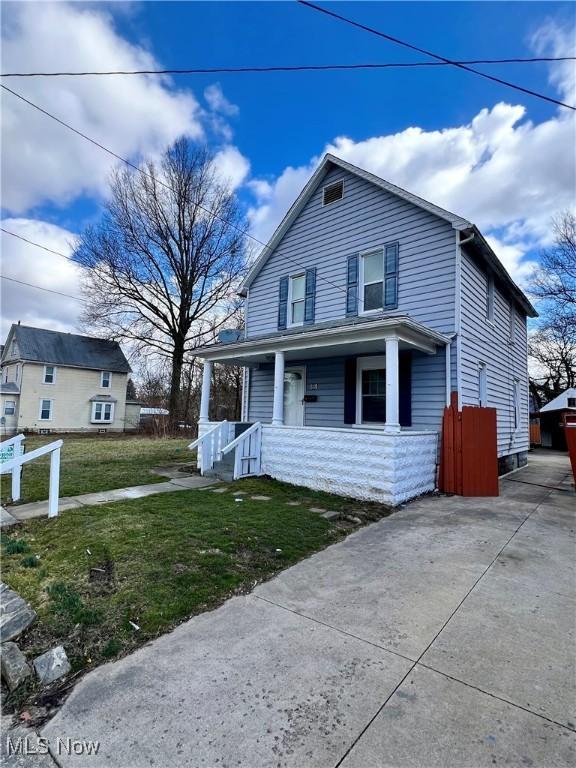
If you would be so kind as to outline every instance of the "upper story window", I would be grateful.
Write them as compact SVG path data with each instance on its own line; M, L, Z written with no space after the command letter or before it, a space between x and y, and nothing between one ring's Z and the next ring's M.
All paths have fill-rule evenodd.
M567 400L567 407L570 408L576 408L576 397L568 397Z
M101 387L104 388L110 388L111 386L112 374L110 371L102 371L101 374Z
M494 282L492 275L488 273L487 277L486 290L486 319L492 323L494 319L494 295L495 291Z
M289 326L300 325L304 324L305 296L305 274L295 275L290 277L289 288L289 298L288 302L289 310Z
M91 418L92 422L105 423L109 423L113 421L114 409L114 404L109 402L94 402L92 405L92 416Z
M360 312L364 313L397 307L398 279L398 244L394 243L375 250L360 254Z
M56 370L54 366L50 366L46 365L48 366L44 366L44 371L43 384L52 384L55 382Z
M343 179L328 185L323 188L323 206L331 204L343 198L344 186Z
M521 394L520 381L517 379L514 380L513 390L514 410L513 409L514 430L518 430L520 426L521 418Z

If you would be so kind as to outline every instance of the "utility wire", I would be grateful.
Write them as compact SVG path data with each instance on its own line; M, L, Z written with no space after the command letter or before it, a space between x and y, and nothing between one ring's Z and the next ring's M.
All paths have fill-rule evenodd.
M43 114L120 161L144 176L149 178L158 184L175 193L174 189L169 185L138 166L75 128L51 113L0 82L0 87ZM268 251L269 246L245 230L198 203L193 202L197 207L238 232L243 236L253 241ZM346 294L347 289L318 274L317 278ZM285 255L285 259L301 269L307 269L304 265Z
M50 248L41 244L28 239L28 238L6 229L4 227L0 227L0 231L11 236L34 246L50 253L61 257L76 264L79 268L83 266L77 262L71 257Z
M417 46L356 21L341 15L333 11L306 0L297 0L298 3L319 12L380 37L396 44L423 54L435 59L447 65L451 65L497 83L560 106L576 111L576 107L540 93L470 67L467 63L460 62L448 59L440 55Z
M19 280L15 278L4 275L0 275L1 279L5 280L29 287L72 299L85 303L86 300L80 297L69 294L51 289L45 288L25 281Z
M458 61L432 61L342 64L314 65L256 66L177 69L122 70L86 71L62 71L10 72L0 74L3 78L14 77L24 78L41 77L73 77L96 76L125 75L182 75L205 74L236 74L289 72L359 70L403 68L441 67L449 65L470 65L482 64L486 65L517 64L566 61L574 61L576 57L537 57L519 58L481 59Z

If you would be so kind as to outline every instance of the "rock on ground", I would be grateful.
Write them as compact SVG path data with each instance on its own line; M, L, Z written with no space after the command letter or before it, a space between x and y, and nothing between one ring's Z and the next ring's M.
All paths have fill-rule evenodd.
M10 690L16 689L31 673L30 668L26 662L26 658L15 643L11 642L2 643L0 654L1 675Z
M34 659L33 663L37 676L42 684L47 685L65 675L71 670L71 666L66 655L63 646L57 646Z
M2 610L0 614L0 641L5 642L14 639L24 631L37 617L36 612L15 592L2 582L0 582L0 600L2 604Z

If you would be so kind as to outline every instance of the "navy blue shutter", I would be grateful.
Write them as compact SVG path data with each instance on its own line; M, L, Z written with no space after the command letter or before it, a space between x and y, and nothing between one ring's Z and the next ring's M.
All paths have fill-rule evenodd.
M278 317L278 330L286 329L287 325L287 310L289 279L287 275L279 280L279 294Z
M399 421L401 426L406 427L412 426L411 409L412 394L411 385L411 379L412 357L411 352L399 352Z
M306 269L305 282L305 299L304 320L304 324L313 324L315 320L315 303L316 281L316 268L312 268L307 270Z
M358 255L348 256L347 271L346 313L346 316L354 316L358 315L358 288L359 272Z
M396 308L398 304L398 280L399 258L399 247L398 242L385 246L385 271L384 278L385 282L384 289L384 308Z
M356 358L349 358L345 360L344 381L344 424L354 424L356 421Z

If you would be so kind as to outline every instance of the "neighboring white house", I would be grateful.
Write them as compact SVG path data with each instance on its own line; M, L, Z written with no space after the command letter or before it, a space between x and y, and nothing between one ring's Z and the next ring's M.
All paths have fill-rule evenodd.
M527 349L527 317L537 315L527 298L516 286L476 225L337 157L326 155L251 269L240 291L245 300L245 330L220 337L220 343L196 350L204 362L199 451L202 468L217 471L234 455L236 476L263 473L291 483L394 504L434 488L443 411L454 391L460 405L491 406L497 410L497 454L501 474L526 463L529 441ZM244 367L243 424L220 425L210 422L211 367L214 363Z
M140 404L126 401L127 380L130 367L118 343L101 339L14 324L11 328L2 352L0 371L0 431L3 435L23 431L46 433L53 432L118 432L138 427Z

